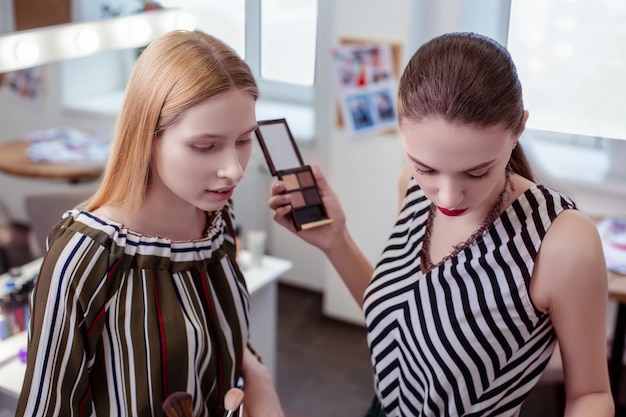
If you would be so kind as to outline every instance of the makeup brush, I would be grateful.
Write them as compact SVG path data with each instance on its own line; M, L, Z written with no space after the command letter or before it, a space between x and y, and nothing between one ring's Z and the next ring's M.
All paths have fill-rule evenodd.
M162 408L164 412L166 417L193 417L193 412L192 397L188 392L177 391L168 396L163 403Z
M244 397L244 393L241 389L237 388L232 388L226 392L224 399L224 407L227 411L226 417L233 417L234 412L238 409L242 402Z

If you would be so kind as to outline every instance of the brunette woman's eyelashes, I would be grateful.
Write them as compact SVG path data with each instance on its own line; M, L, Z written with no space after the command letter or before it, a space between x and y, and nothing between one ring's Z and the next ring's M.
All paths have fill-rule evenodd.
M489 176L490 175L490 171L486 171L485 173L479 175L467 174L471 179L478 180L482 179Z
M435 171L431 170L425 170L420 168L416 166L414 166L415 171L417 174L424 175L430 175Z
M479 180L487 177L490 175L490 171L486 171L485 173L477 175L466 173L467 176L471 179L475 180ZM433 170L425 170L419 167L415 166L414 165L414 169L417 174L422 175L432 175L436 172Z

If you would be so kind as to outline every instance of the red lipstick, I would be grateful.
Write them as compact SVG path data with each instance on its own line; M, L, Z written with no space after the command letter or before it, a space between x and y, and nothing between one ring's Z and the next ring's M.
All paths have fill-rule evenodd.
M437 206L438 210L443 214L447 216L458 216L464 213L467 209L454 210L450 210L439 206Z

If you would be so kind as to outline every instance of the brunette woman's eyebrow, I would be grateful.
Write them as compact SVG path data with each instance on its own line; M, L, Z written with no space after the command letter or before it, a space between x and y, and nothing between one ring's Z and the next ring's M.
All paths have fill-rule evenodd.
M469 172L485 168L491 166L497 160L493 159L492 160L481 163L473 167L464 170L464 172ZM431 167L430 167L411 155L410 156L407 152L407 157L413 162L425 168L431 170L435 170Z
M465 170L465 172L469 172L489 167L494 164L496 160L494 159L480 164L479 164L476 166Z
M416 158L412 156L407 153L407 157L413 162L427 169L431 169L432 171L432 168L420 161Z

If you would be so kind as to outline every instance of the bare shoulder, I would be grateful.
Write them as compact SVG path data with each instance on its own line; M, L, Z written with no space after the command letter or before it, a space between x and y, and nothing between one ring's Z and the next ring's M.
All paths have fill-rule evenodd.
M555 256L562 260L568 260L573 263L584 262L600 257L602 261L604 260L599 233L595 223L588 217L576 210L565 210L557 216L548 230L542 244L541 251L545 254L547 251L551 257Z
M548 230L542 242L536 262L531 288L531 292L538 305L550 309L558 299L579 292L605 290L607 278L605 260L600 237L595 223L588 217L576 210L565 210L557 216ZM571 291L562 291L566 288Z

